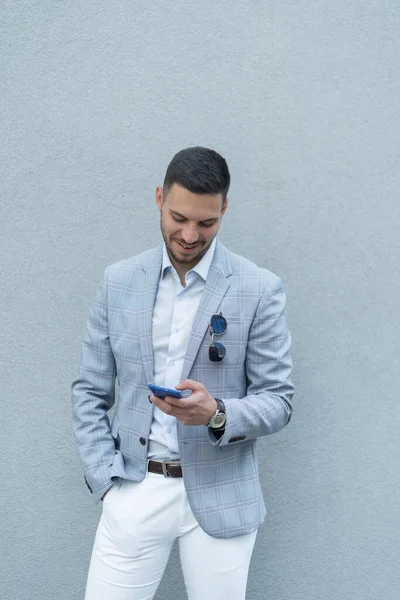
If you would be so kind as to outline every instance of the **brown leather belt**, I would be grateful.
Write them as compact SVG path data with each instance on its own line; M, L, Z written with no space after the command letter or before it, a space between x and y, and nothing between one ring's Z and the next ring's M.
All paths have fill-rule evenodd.
M163 475L166 477L171 477L175 478L182 477L182 469L179 461L161 462L154 461L149 459L148 464L148 471L152 473Z

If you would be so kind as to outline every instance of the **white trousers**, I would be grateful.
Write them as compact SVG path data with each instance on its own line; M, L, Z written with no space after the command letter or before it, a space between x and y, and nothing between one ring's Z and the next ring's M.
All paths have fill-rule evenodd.
M161 580L175 539L179 539L180 559L189 600L244 600L249 566L257 532L231 539L219 539L211 537L202 530L195 519L188 503L182 478L167 478L161 475L149 473L141 483L124 481L110 489L104 500L102 514L96 534L89 571L85 600L152 600Z

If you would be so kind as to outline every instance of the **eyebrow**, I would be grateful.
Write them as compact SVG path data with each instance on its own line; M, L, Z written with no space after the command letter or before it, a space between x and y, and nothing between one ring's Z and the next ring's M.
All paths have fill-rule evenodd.
M181 218L187 220L187 219L185 216L178 212L171 209L168 211L174 216L180 217ZM199 221L199 223L209 223L218 221L218 217L214 217L216 218L211 218Z

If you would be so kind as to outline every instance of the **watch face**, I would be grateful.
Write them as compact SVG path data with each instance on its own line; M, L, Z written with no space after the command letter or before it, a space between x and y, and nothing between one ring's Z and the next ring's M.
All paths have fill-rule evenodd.
M211 420L210 425L212 428L217 428L221 427L225 424L226 420L226 415L223 413L218 413L217 415L213 416Z

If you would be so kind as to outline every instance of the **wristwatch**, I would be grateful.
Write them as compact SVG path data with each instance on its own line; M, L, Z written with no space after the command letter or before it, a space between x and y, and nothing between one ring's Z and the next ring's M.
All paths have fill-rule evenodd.
M207 424L207 426L213 429L221 429L225 426L226 420L226 410L223 401L217 398L214 398L217 403L217 412L211 416Z

